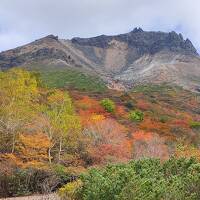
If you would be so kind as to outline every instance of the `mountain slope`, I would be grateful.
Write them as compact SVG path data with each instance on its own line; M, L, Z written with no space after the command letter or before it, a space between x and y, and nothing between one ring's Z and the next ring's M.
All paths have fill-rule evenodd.
M110 87L119 89L130 88L135 85L147 83L161 83L166 82L176 84L192 90L198 90L200 87L200 58L196 50L189 39L184 40L181 34L178 34L174 32L167 33L161 32L151 32L143 31L141 28L137 29L137 28L129 33L112 36L107 36L103 35L91 38L74 38L71 40L58 39L58 37L51 35L33 42L27 45L11 50L0 53L0 69L7 69L16 66L25 66L31 69L49 70L52 68L57 70L61 69L73 69L92 74L99 75Z

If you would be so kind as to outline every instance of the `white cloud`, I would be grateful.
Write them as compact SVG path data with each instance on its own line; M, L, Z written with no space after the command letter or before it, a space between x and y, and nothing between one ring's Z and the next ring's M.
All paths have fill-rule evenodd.
M117 0L1 0L0 5L0 50L9 49L49 34L53 34L58 35L63 38L69 38L77 36L84 37L89 37L104 34L116 34L130 31L132 29L137 26L141 27L145 30L157 30L166 31L177 30L178 32L182 32L185 37L189 37L197 48L200 49L200 23L199 25L200 14L199 10L200 4L200 0Z

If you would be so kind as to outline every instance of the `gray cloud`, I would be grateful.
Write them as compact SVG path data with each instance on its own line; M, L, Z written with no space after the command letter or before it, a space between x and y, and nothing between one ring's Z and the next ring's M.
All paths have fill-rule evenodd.
M184 37L190 38L196 47L200 50L200 22L200 11L199 13L200 4L200 0L117 0L1 0L0 5L0 50L4 50L18 46L49 34L55 34L62 38L71 38L76 36L85 37L89 37L104 34L110 35L127 32L131 30L135 27L141 27L145 30L152 30L169 31L174 30L183 33Z

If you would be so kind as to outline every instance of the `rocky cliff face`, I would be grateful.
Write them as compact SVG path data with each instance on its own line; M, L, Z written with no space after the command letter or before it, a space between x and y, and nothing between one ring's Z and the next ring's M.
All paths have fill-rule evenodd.
M96 37L86 39L82 38L74 38L72 39L72 43L77 44L81 46L93 46L101 48L109 48L110 44L112 40L116 40L122 42L127 43L129 48L132 48L136 50L137 56L140 56L146 54L152 54L152 55L161 51L164 50L180 53L192 55L198 55L196 50L189 39L184 40L182 35L175 32L174 31L169 33L159 32L148 32L144 31L140 28L135 28L134 30L129 33L115 36L106 36L104 35Z
M189 39L184 40L182 35L175 32L166 33L162 32L150 32L144 31L140 28L135 28L134 30L128 33L114 36L109 36L103 35L91 38L74 38L70 40L59 39L58 37L51 35L33 42L27 45L11 50L0 53L0 69L7 69L16 66L35 66L36 63L42 70L44 65L50 65L56 68L61 66L66 68L70 67L90 73L95 73L102 77L109 85L117 87L117 83L120 87L129 88L137 84L150 83L158 83L165 82L174 83L190 89L200 88L200 59L196 50Z

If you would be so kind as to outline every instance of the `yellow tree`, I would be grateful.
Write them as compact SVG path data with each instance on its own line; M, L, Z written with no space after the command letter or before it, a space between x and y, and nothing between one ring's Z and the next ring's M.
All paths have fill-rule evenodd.
M80 130L80 124L79 119L75 114L71 99L68 94L67 92L64 92L60 90L53 90L55 91L50 91L47 96L47 100L46 105L43 106L43 110L44 116L47 122L45 127L44 127L47 134L50 140L52 145L49 149L49 161L51 164L51 151L54 146L57 145L58 151L58 162L60 162L61 158L61 154L63 150L63 145L67 145L69 144L67 140L67 139L70 134L71 138L73 138Z
M20 129L26 122L30 120L32 115L34 112L34 107L35 103L34 101L38 94L37 83L36 79L30 72L20 69L12 69L5 72L0 72L0 136L1 136L0 140L1 144L5 144L4 147L4 151L12 152L13 153L15 149L15 146L17 135ZM3 146L0 150L3 151Z

